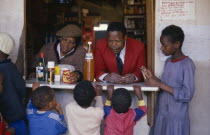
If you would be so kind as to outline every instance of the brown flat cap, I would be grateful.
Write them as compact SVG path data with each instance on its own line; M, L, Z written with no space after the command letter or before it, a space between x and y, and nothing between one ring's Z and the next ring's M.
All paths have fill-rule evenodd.
M66 37L66 36L71 37L81 37L82 36L82 32L80 28L78 26L71 24L72 25L68 25L64 27L56 33L57 36Z

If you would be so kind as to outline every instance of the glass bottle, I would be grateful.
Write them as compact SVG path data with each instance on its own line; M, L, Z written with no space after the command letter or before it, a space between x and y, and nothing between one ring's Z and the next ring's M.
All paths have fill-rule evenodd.
M93 50L91 46L92 44L92 42L88 42L88 49L86 53L84 64L84 80L88 80L92 82L94 81L94 61Z
M47 68L48 66L47 70L48 74L47 72L47 81L50 82L54 82L54 72L55 62L53 61L48 61Z
M38 81L45 81L45 64L44 53L40 53L40 56L38 66Z

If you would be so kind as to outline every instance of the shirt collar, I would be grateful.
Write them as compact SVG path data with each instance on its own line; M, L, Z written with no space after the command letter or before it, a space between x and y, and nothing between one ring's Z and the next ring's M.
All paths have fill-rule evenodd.
M60 43L58 43L57 47L58 55L59 53L59 58L60 60L69 54L74 51L74 48L70 51L64 56L61 56L60 49Z
M124 57L125 56L126 48L126 41L125 44L123 48L120 53L120 57L123 56Z

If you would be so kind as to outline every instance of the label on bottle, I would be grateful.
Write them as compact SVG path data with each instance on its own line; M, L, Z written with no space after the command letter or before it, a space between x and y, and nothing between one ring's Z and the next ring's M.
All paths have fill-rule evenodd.
M42 67L38 67L38 72L37 73L38 79L45 81L44 80L44 68Z
M53 82L54 80L54 68L48 68L48 75L47 73L48 76L47 81L49 82Z
M86 53L85 59L93 59L93 54L91 53Z
M39 67L43 66L43 63L41 62L39 62Z

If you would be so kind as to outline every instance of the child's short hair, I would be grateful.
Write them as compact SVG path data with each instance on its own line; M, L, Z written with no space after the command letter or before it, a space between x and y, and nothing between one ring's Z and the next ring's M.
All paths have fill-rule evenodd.
M84 106L88 106L92 104L91 103L96 95L96 93L92 84L90 81L82 81L78 83L75 87L73 92L75 101L82 107Z
M182 31L181 27L174 25L170 25L168 26L162 30L162 32L161 36L168 36L170 37L170 41L173 43L176 43L174 42L179 41L182 48L182 46L185 36L183 30Z
M32 99L32 103L39 111L39 109L43 109L48 106L51 101L53 101L53 100L55 96L53 89L48 86L42 86L38 87L35 91L32 92L31 101Z
M119 89L114 90L112 97L112 105L114 110L118 113L126 113L129 109L131 105L132 100L130 92L126 89L122 88L117 88Z

